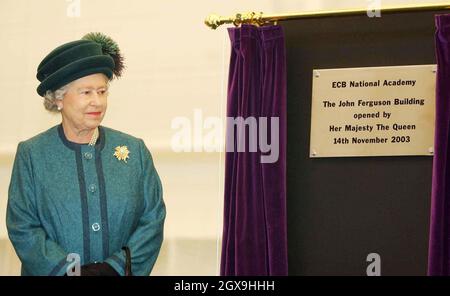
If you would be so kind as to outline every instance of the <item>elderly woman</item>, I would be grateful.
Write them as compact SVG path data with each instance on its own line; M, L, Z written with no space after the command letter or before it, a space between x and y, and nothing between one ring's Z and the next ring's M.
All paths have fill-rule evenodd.
M44 105L47 110L61 113L62 123L34 137L19 143L13 169L9 192L7 211L7 228L10 239L22 263L22 275L70 275L80 270L82 275L146 275L150 273L158 255L162 243L165 212L161 184L150 153L142 140L121 132L100 125L106 113L109 81L121 74L123 62L118 46L112 39L100 33L91 33L78 40L61 45L48 54L38 66L37 78L41 82L37 89L38 94L44 97ZM80 264L77 269L77 257Z

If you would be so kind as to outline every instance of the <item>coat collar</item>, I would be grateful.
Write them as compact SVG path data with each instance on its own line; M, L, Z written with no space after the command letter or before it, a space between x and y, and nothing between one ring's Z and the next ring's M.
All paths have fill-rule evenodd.
M74 150L78 149L82 146L88 144L81 144L72 142L67 139L64 133L62 123L57 126L58 132L58 134L60 138L64 144L66 146L70 149ZM103 127L104 126L99 126L99 136L96 143L94 147L95 147L96 150L100 151L103 149L105 142L105 131Z

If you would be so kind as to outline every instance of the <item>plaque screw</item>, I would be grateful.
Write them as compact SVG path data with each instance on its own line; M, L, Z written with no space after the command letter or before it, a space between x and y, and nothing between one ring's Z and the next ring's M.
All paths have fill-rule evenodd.
M434 151L433 147L429 147L428 150L429 153L432 154L434 153Z
M319 77L320 75L319 71L315 70L314 71L314 75L315 77Z
M437 72L437 69L435 65L432 69L432 72L435 73Z
M316 156L317 154L318 153L314 150L312 150L312 154L311 152L312 156Z

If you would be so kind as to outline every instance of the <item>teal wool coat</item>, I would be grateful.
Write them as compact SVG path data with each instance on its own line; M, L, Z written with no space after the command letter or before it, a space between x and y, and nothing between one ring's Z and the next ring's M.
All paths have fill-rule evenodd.
M19 143L14 163L9 192L6 221L9 237L22 263L21 275L64 275L73 262L68 254L74 253L80 256L81 265L96 262L107 262L122 276L125 272L125 252L120 249L127 245L131 252L132 271L133 275L148 275L151 271L158 255L162 243L165 212L161 183L149 151L142 140L106 127L99 126L99 137L95 146L70 142L65 136L60 124L26 141ZM114 153L117 146L126 146L130 153L126 162L115 157Z

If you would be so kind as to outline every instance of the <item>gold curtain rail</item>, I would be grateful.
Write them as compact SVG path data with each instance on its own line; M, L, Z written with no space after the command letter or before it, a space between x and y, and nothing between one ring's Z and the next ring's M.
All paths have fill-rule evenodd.
M269 23L277 23L278 21L308 18L333 17L355 15L360 15L367 14L375 8L367 8L365 9L350 9L340 10L318 11L296 13L288 14L290 13L280 14L268 14L266 15L261 12L257 13L253 12L239 13L233 16L225 17L213 14L209 15L205 20L205 24L214 30L222 24L233 24L238 27L242 24L250 24L260 26ZM395 13L416 11L439 10L445 10L450 9L450 3L439 4L415 5L384 7L379 9L379 13Z

